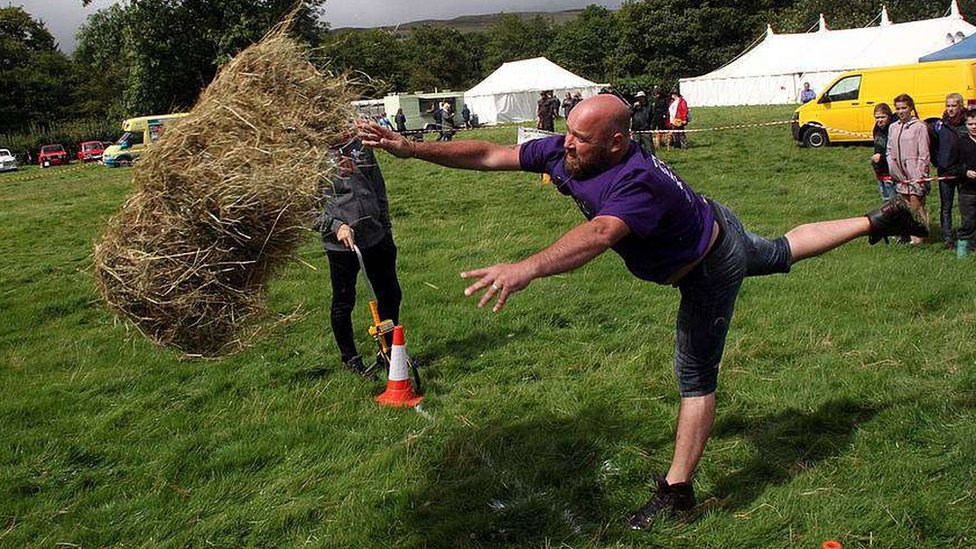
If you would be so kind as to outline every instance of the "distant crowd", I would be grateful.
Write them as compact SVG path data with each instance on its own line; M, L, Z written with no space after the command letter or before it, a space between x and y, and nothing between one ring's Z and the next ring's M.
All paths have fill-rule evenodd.
M422 112L421 116L429 116L434 122L426 126L423 130L434 131L438 134L437 141L451 141L459 127L467 129L479 127L478 116L472 113L467 104L463 104L460 114L460 122L458 122L454 106L447 101L433 103L428 110ZM418 134L414 137L419 137L422 132L418 130L411 132L407 127L407 119L402 108L398 108L393 120L391 121L386 112L371 117L377 124L403 134Z
M691 114L688 104L677 89L673 90L669 94L655 85L650 100L643 90L636 92L631 110L631 131L636 132L649 132L653 131L658 133L635 133L635 138L648 152L654 152L656 148L662 147L683 149L688 147L687 135L684 131L690 122Z
M687 134L683 131L690 122L690 110L687 102L676 89L669 94L655 85L650 99L645 91L641 90L634 95L632 104L610 87L603 88L600 93L616 95L629 104L631 115L631 130L634 134L634 139L646 150L653 153L658 147L688 148ZM537 105L537 128L545 131L554 132L554 120L559 117L560 109L564 118L568 118L570 113L577 104L583 100L579 92L572 94L568 91L561 102L551 90L541 92Z
M976 110L966 110L963 96L957 92L946 95L945 110L942 117L930 124L920 120L912 97L904 93L893 99L894 110L885 102L874 107L874 152L871 159L881 197L886 200L898 194L927 220L926 198L932 190L931 165L936 168L940 202L940 218L944 248L957 250L962 255L973 249L976 238ZM954 234L952 224L952 212L957 190L961 222L959 229ZM925 239L911 236L911 244L921 244Z

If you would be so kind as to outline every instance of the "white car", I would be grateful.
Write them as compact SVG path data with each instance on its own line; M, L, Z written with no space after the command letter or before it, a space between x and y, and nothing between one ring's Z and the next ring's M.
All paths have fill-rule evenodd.
M11 153L8 149L4 149L0 148L0 172L18 170L18 163L15 157Z

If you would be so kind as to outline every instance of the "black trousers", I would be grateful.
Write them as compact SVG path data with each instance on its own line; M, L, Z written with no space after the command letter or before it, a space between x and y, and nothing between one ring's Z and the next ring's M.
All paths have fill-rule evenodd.
M331 327L343 362L346 362L359 354L356 347L352 321L352 316L356 301L356 281L360 269L358 259L353 251L337 251L327 250L333 294L331 308ZM396 273L396 263L397 249L390 233L377 245L361 250L367 275L376 293L381 320L392 320L395 324L399 324L399 310L402 297L402 293ZM364 319L369 318L368 310L364 309L362 314Z
M959 193L959 205L962 221L957 235L960 240L976 240L976 194L969 194Z
M952 227L952 215L953 205L956 189L956 183L952 180L939 180L940 208L940 222L944 241L949 242L953 240ZM941 177L945 175L941 170L937 173Z

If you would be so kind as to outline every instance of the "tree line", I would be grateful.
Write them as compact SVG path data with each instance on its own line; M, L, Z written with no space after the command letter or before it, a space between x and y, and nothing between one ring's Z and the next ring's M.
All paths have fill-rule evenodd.
M879 14L880 0L728 0L720 3L685 0L628 0L616 12L591 4L574 20L559 25L542 15L525 18L510 14L499 17L483 31L465 33L443 26L420 26L404 37L385 29L333 32L320 17L326 0L304 0L296 17L295 34L314 49L316 61L326 69L349 73L361 83L364 97L379 97L391 91L467 90L506 61L543 56L586 78L599 82L611 82L624 89L674 84L678 78L703 74L723 65L763 35L768 22L780 33L808 31L824 12L831 28L862 27ZM182 110L191 107L201 89L212 80L221 64L263 35L296 5L294 0L132 0L92 13L78 34L78 48L71 56L62 53L46 27L19 7L0 8L0 134L36 133L52 125L89 120L114 125L126 117ZM943 16L950 0L887 0L888 11L895 22ZM961 0L958 5L970 20L976 13L976 0Z

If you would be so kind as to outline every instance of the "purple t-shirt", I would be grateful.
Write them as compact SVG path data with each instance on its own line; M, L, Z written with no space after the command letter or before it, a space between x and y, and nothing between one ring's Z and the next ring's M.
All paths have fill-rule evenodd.
M679 269L704 254L712 235L714 216L711 206L676 175L666 164L633 143L621 162L607 170L584 180L577 180L568 175L564 166L564 136L559 135L526 142L519 147L520 166L524 171L549 174L560 193L572 196L587 220L599 216L611 216L621 219L631 232L613 246L631 272L639 278L663 284Z

